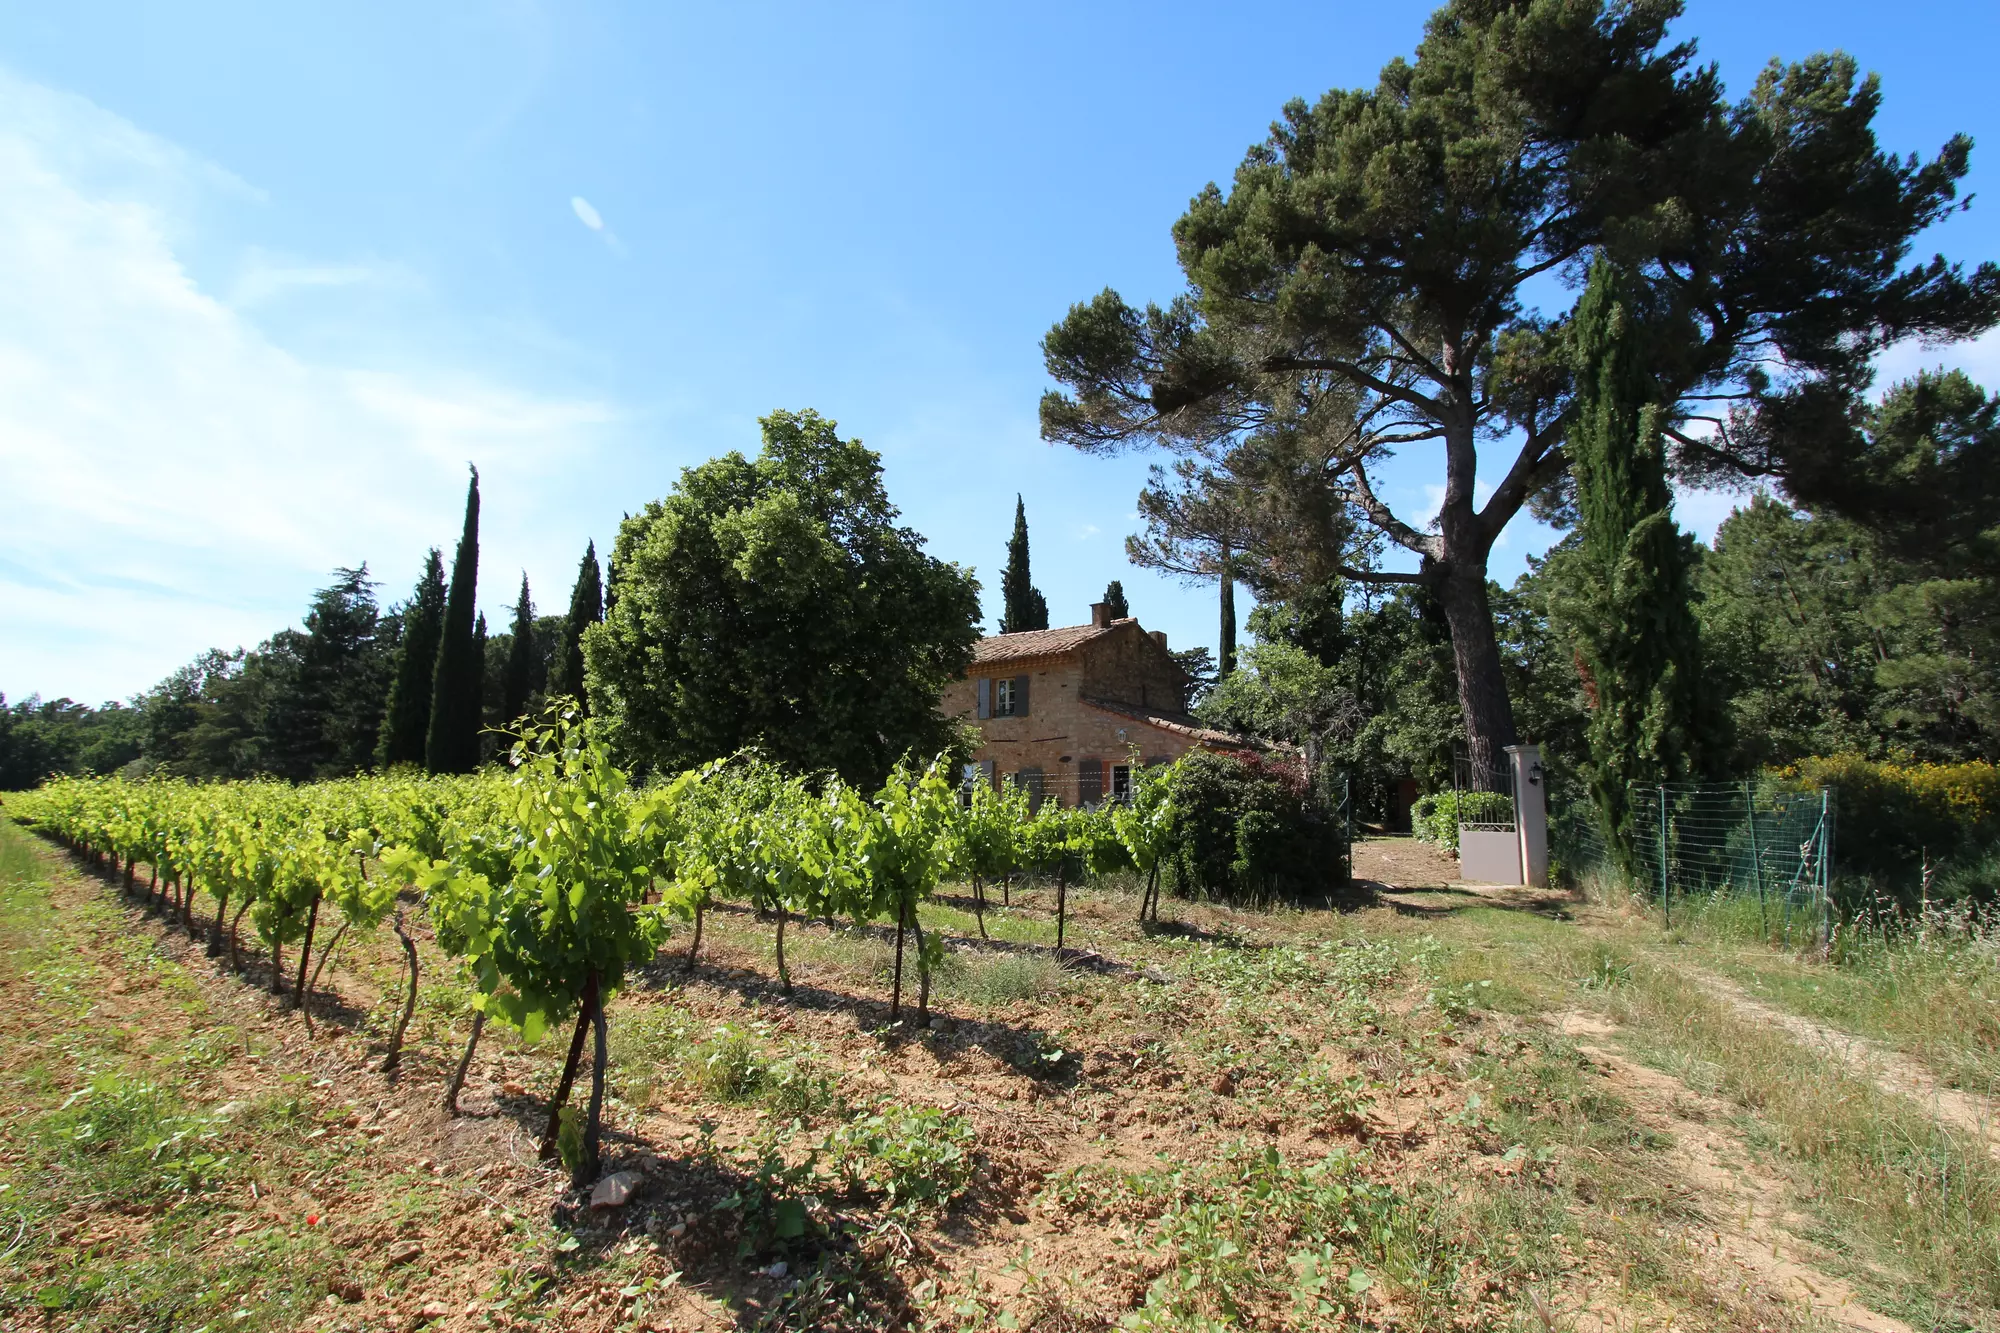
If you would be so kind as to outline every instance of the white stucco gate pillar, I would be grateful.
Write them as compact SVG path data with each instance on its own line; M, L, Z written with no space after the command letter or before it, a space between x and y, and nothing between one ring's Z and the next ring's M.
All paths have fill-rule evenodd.
M1516 804L1516 822L1523 884L1533 887L1548 887L1548 846L1546 784L1537 745L1517 745L1504 748L1511 766Z

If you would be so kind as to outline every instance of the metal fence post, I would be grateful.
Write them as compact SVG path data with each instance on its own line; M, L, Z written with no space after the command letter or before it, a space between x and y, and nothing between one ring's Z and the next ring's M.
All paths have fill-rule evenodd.
M1754 784L1747 779L1742 783L1744 795L1752 865L1760 912L1760 942L1766 941L1768 935L1766 895L1756 828Z
M1659 804L1658 834L1659 838L1659 867L1661 894L1666 928L1671 929L1671 911L1667 845L1668 826L1664 784L1655 788Z
M1816 874L1822 904L1821 918L1822 952L1830 960L1833 935L1830 899L1830 845L1833 831L1831 820L1832 812L1830 788L1821 788L1820 833Z

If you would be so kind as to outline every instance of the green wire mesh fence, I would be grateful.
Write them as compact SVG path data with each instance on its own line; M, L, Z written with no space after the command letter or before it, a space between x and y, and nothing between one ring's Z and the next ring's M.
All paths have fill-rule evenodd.
M1758 936L1794 941L1807 932L1824 943L1831 924L1829 892L1836 810L1830 789L1789 786L1767 779L1732 783L1635 786L1630 791L1634 835L1631 859L1623 865L1611 852L1590 801L1579 797L1566 802L1553 819L1552 838L1559 862L1577 877L1615 883L1660 905L1670 927L1678 914L1724 912L1748 922L1753 911Z

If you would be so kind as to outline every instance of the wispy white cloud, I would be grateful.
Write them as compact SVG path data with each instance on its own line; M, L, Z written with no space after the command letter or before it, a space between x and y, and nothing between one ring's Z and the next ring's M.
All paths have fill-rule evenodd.
M370 560L397 594L414 574L425 548L455 533L466 460L480 462L487 501L485 579L496 603L514 587L510 567L573 568L572 534L538 519L617 414L601 402L549 397L446 367L359 370L294 353L250 322L249 308L298 288L380 280L385 267L246 256L230 301L202 288L184 257L183 244L216 240L203 218L257 199L255 189L87 102L0 74L0 470L10 509L0 532L0 685L14 698L32 689L98 699L143 687L208 645L252 642L293 619L332 567Z
M248 251L228 292L228 305L248 311L297 294L352 288L415 289L422 285L414 274L400 266L374 261L320 262L281 257L255 247Z
M573 196L570 201L572 211L581 223L588 229L600 235L610 249L621 257L626 253L624 245L617 235L608 229L601 214L589 201L580 196Z

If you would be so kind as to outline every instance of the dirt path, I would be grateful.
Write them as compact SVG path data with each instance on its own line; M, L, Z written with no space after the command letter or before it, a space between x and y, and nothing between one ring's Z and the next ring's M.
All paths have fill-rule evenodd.
M1729 979L1677 959L1668 964L1744 1017L1782 1029L1803 1045L1836 1060L1886 1093L1910 1099L1929 1109L1935 1118L1979 1140L1996 1159L2000 1159L2000 1110L1990 1098L1946 1087L1912 1060L1873 1041L1825 1025L1807 1017L1781 1010L1758 999Z
M1456 886L1460 883L1458 864L1453 857L1428 844L1408 836L1360 839L1353 845L1353 877L1381 889L1414 889L1432 887Z
M1867 1307L1848 1283L1820 1269L1811 1261L1811 1248L1795 1234L1808 1220L1779 1206L1785 1187L1776 1176L1759 1166L1736 1137L1718 1128L1732 1112L1725 1104L1697 1093L1673 1077L1636 1063L1592 1039L1612 1038L1618 1029L1599 1015L1571 1012L1553 1017L1558 1029L1579 1040L1577 1050L1598 1064L1608 1084L1630 1105L1640 1122L1673 1140L1672 1159L1707 1219L1706 1234L1690 1235L1704 1261L1734 1284L1794 1309L1802 1305L1834 1327L1869 1333L1910 1333L1910 1326Z

